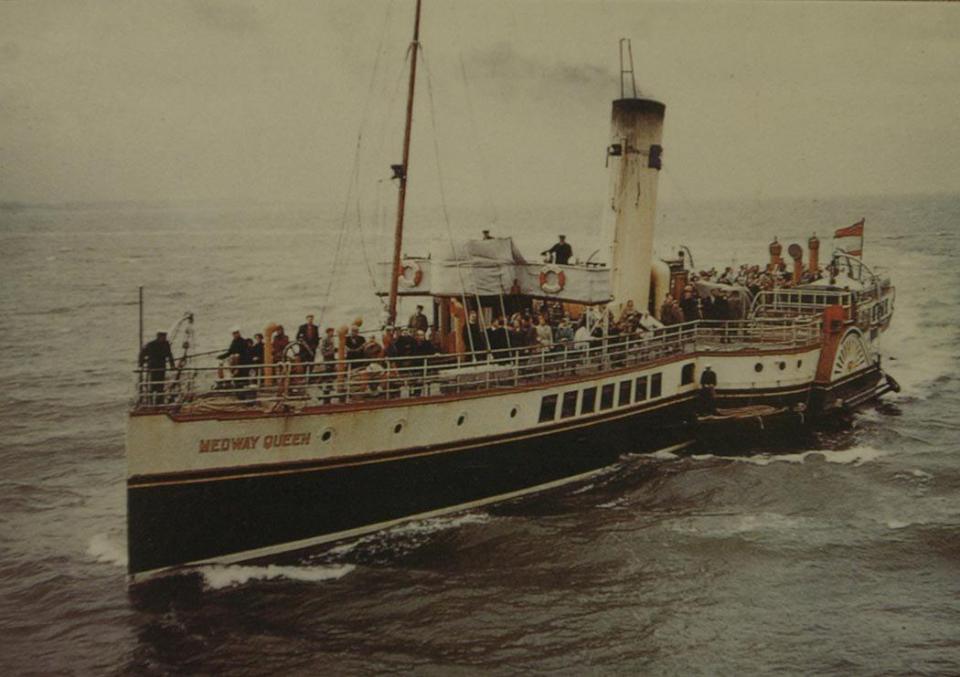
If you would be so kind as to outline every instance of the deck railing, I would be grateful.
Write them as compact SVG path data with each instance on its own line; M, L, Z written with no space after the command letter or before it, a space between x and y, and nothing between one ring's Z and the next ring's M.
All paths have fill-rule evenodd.
M846 316L850 318L850 311L854 301L854 292L842 290L832 290L798 289L782 289L764 290L757 293L753 301L750 315L754 317L793 316L813 315L822 312L825 307L832 305L839 305L844 307Z
M335 406L379 399L393 399L456 394L474 391L536 384L634 367L679 354L701 352L719 353L749 350L775 351L818 343L821 323L815 318L770 318L746 321L696 321L636 334L557 343L549 347L537 346L451 355L389 357L308 363L282 362L269 365L230 365L194 366L197 361L189 358L159 378L159 373L145 369L137 370L138 386L132 409L137 412L179 412L184 414L257 409L264 411L288 411L310 406Z

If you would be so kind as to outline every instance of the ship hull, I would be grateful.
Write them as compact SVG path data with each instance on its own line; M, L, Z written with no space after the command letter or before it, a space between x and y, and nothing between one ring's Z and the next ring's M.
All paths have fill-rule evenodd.
M135 580L173 567L206 562L244 561L307 548L377 530L400 521L487 504L583 478L616 462L622 454L651 452L688 445L696 398L686 395L653 407L540 430L537 435L506 435L474 445L416 449L382 458L288 466L277 465L232 475L228 468L208 477L194 476L183 479L158 477L128 485L129 570Z

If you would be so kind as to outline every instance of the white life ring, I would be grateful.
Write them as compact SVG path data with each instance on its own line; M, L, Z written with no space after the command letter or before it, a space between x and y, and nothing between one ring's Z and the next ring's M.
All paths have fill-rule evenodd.
M551 264L543 267L540 272L539 277L539 286L545 292L552 294L558 293L564 289L566 280L564 271L557 266ZM551 274L555 281L551 282Z
M398 278L398 283L405 288L414 288L419 286L422 281L423 275L422 269L416 261L409 261L402 264Z

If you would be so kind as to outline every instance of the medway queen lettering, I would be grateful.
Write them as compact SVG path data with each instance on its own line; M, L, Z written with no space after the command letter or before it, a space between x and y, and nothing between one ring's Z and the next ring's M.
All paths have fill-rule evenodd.
M253 450L258 448L267 449L309 445L311 438L311 433L287 433L262 436L248 436L228 438L216 438L200 439L199 444L199 453L210 453L232 451Z

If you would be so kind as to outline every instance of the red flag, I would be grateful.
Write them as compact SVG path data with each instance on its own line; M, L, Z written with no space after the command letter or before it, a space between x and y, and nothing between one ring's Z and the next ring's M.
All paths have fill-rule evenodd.
M863 238L865 219L862 219L849 227L841 228L835 231L834 238L849 237L855 236Z

